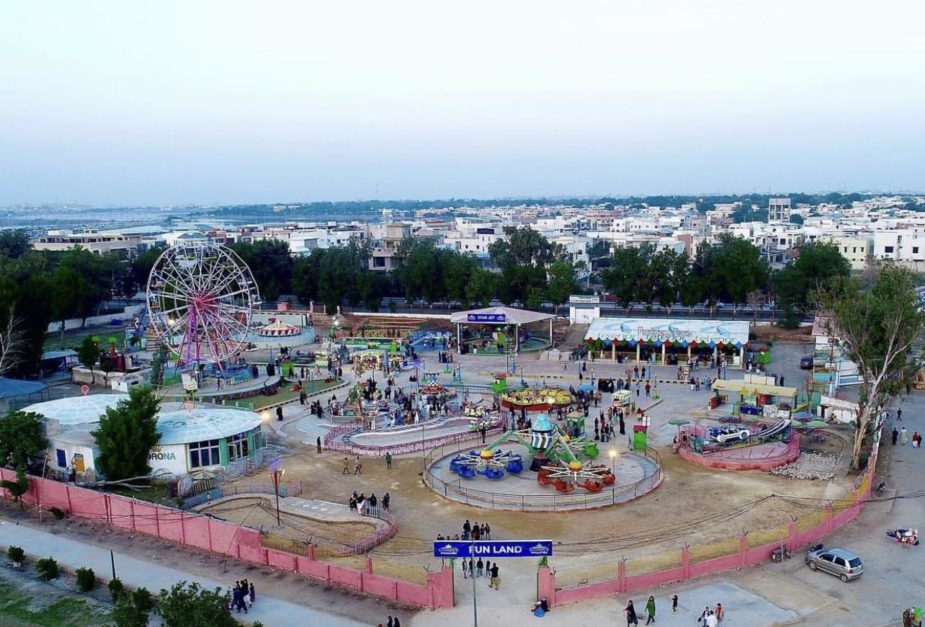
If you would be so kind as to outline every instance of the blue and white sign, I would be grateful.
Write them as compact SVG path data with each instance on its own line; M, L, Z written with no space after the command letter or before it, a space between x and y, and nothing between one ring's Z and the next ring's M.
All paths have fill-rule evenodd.
M489 557L494 558L517 557L547 557L553 555L553 542L549 540L507 541L479 541L475 542L446 540L433 542L434 556L444 558L467 557Z
M494 313L490 314L480 313L469 313L467 316L467 321L477 323L507 323L507 316L503 313Z

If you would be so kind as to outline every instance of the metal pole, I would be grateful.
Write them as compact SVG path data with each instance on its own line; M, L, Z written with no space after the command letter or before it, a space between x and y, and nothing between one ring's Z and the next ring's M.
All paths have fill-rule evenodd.
M275 492L276 500L276 512L277 522L278 526L281 526L280 512L279 503L279 471L274 471L273 476Z
M473 623L474 627L478 627L477 599L477 588L474 574L469 578L472 579L473 601ZM473 558L471 548L474 543L470 541L470 549L469 553L470 563Z
M110 550L112 576L113 581L114 580L116 579L116 574L114 560L114 555L112 550Z

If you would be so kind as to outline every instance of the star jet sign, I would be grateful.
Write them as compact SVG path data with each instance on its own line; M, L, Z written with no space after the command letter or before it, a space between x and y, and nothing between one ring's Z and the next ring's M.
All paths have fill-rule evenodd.
M518 557L547 557L553 555L553 544L551 540L529 540L525 541L439 541L433 542L434 556L443 558L468 557L488 557L495 558Z

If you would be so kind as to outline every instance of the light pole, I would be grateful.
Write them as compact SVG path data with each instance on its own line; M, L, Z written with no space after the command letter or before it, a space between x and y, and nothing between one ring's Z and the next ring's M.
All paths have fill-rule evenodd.
M286 471L280 467L280 461L278 457L271 462L271 470L276 500L276 514L278 526L281 526L280 509L279 504L280 492L279 488L280 480Z
M614 449L610 449L609 452L609 456L611 460L612 468L612 475L615 475L615 461L617 457L617 451Z

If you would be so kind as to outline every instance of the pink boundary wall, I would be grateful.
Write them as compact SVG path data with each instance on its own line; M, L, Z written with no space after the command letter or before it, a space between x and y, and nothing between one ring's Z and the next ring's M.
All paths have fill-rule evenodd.
M615 566L616 579L578 587L557 589L554 574L548 566L540 567L537 576L537 598L546 598L550 606L583 601L618 594L626 594L674 583L684 582L693 578L751 566L767 561L772 551L782 546L780 541L749 548L747 534L740 536L738 552L691 564L688 547L680 550L680 566L661 571L632 576L627 576L627 561L618 562ZM823 523L800 532L795 522L789 523L788 536L783 542L792 554L802 547L818 541L854 519L859 515L865 501L869 499L871 487L874 480L877 453L876 448L871 455L866 472L860 477L856 488L850 492L851 505L836 514L831 505L825 508L825 519Z
M309 547L308 555L304 556L262 547L258 531L237 526L206 516L36 477L29 477L30 488L23 497L25 503L49 508L55 507L73 516L99 522L124 530L160 538L195 548L236 558L256 565L269 566L368 594L419 607L432 609L454 607L453 570L449 567L428 574L426 587L373 573L373 559L367 558L365 570L359 571L315 560L313 547ZM0 480L15 480L15 472L0 467ZM0 489L0 497L10 499L11 495L4 489Z

